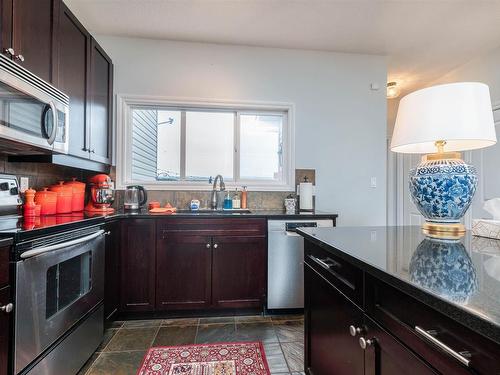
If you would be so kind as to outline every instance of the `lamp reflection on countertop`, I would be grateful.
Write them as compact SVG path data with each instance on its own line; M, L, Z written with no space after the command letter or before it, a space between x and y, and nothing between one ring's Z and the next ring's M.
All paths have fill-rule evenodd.
M460 240L438 239L426 237L418 246L411 258L409 266L410 280L414 283L439 295L451 301L458 303L466 303L471 295L477 290L477 276L472 261L467 252L464 245Z

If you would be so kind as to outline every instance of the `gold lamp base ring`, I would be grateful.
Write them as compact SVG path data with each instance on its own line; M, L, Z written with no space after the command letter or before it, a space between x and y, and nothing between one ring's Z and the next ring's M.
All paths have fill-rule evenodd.
M466 232L464 225L459 223L455 223L449 224L445 223L441 223L425 222L422 227L423 233L430 237L434 238L445 239L458 239L464 236Z

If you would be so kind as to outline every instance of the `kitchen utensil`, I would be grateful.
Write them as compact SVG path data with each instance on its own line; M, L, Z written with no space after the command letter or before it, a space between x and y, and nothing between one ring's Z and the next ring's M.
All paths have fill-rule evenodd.
M40 215L51 215L56 214L57 204L57 192L49 191L46 187L41 191L37 191L35 195L35 203L41 205L40 211Z
M85 206L85 211L89 213L104 214L108 214L114 212L114 209L110 206L114 201L114 191L112 187L112 183L111 179L108 175L104 174L99 174L94 176L89 180L90 190L90 198L88 203L86 207Z
M142 186L136 185L134 186L127 186L125 193L124 208L127 210L137 210L141 208L147 201L147 192Z
M57 193L57 197L56 212L58 214L64 213L68 213L72 212L73 187L64 185L64 181L59 181L59 183L55 185L50 186L49 189Z

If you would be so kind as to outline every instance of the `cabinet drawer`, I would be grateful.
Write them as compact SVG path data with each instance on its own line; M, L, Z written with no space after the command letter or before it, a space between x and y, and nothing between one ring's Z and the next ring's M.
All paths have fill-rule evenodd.
M305 257L305 262L324 277L347 297L360 306L362 306L362 301L363 275L362 271L341 258L334 255L318 246L313 244L309 241L305 241L304 253Z
M211 235L221 235L260 236L265 236L266 232L266 220L258 218L225 218L194 218L182 219L178 218L164 219L157 220L157 232L161 239L171 232L182 232L187 234L200 235L208 234Z
M480 374L500 374L500 363L497 358L500 351L500 345L474 332L439 312L395 288L366 274L365 278L366 284L365 306L368 314L396 336L406 345L418 354L439 371L443 373L468 374L472 372Z
M9 283L9 249L11 248L3 246L5 247L0 247L0 289Z

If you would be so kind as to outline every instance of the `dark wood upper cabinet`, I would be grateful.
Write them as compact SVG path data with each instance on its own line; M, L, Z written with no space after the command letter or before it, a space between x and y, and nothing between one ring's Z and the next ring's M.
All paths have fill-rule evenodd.
M0 18L1 26L0 49L1 53L10 58L13 56L8 51L11 47L13 51L12 38L12 14L13 0L0 0Z
M168 233L158 238L157 249L157 262L156 271L157 277L156 304L158 310L198 309L209 307L211 303L211 265L212 257L210 236L202 235L186 235L182 233Z
M89 131L87 111L87 90L89 77L90 53L90 35L66 6L62 3L59 17L58 60L58 65L57 86L70 97L69 126L69 153L74 156L85 158L89 158L89 146L88 141L89 135Z
M305 329L306 333L305 344L305 368L307 374L322 375L364 375L364 351L359 347L358 338L350 335L349 326L363 327L363 312L345 297L322 276L306 264L305 269Z
M110 164L111 158L111 134L112 112L113 65L110 58L93 38L91 44L90 85L89 90L90 126L90 137L89 141L90 153L90 159L106 164Z
M54 5L55 0L13 0L12 5L12 47L15 51L14 60L18 63L22 65L36 75L48 82L52 82L53 70L52 71L54 34L53 32L55 8Z
M266 262L266 240L264 236L215 236L213 237L212 294L213 304L215 307L228 308L249 308L253 307L257 308L263 306L265 298L266 272L267 267Z
M155 280L156 276L155 267L155 248L156 244L155 229L155 221L147 219L129 219L122 221L121 242L122 245L120 250L121 280L120 286L121 296L121 311L154 311L155 307Z

